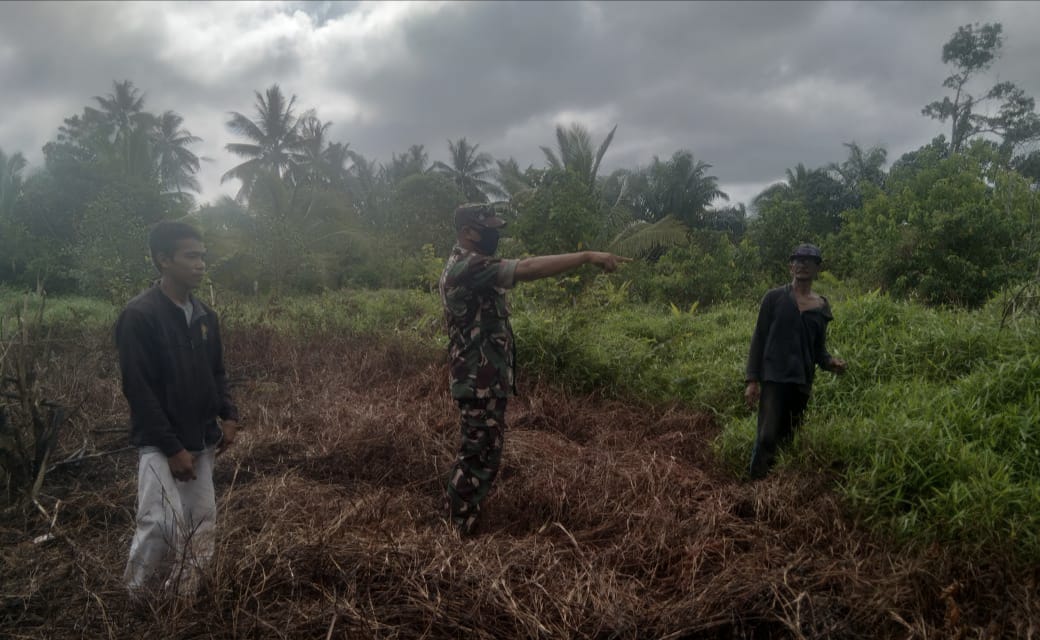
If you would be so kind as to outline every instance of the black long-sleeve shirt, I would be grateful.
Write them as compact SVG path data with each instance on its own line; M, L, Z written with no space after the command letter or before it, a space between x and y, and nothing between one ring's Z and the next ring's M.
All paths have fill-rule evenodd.
M816 365L827 371L831 357L826 348L826 327L833 317L826 297L822 307L801 312L798 307L791 283L768 291L763 298L751 343L746 370L746 381L760 381L796 384L800 385L805 393L809 392L813 381Z
M115 334L119 356L123 391L129 403L131 423L131 442L138 446L155 446L169 457L182 450L197 451L220 441L221 433L215 418L238 420L238 411L230 396L223 360L223 352L217 314L192 296L193 311L189 327L184 310L167 297L158 286L153 286L130 301L117 320Z

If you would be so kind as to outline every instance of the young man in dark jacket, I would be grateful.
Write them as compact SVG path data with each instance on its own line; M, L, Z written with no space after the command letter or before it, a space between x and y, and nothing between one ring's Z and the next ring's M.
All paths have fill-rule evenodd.
M152 229L149 240L152 259L160 273L160 281L130 301L118 318L115 331L124 394L130 407L131 442L139 448L138 491L136 527L123 580L134 597L140 595L143 589L163 585L184 596L195 593L200 573L213 555L216 506L212 475L215 456L235 442L238 413L229 393L218 320L214 311L190 294L203 279L205 249L198 231L185 223L161 222Z
M757 434L750 466L750 475L754 478L764 477L775 462L777 449L792 438L794 430L801 424L809 399L816 366L840 374L846 370L846 361L831 357L826 348L826 326L833 318L827 299L812 291L812 283L818 275L823 256L817 246L802 243L792 253L788 263L793 282L767 292L762 301L747 360L745 397L749 407L759 403Z

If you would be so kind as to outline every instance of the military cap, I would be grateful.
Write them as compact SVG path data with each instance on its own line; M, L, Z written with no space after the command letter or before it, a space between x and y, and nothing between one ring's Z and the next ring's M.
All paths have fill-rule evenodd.
M503 227L508 223L498 215L493 205L485 203L467 203L456 208L454 214L454 224L457 231L466 226L490 229Z

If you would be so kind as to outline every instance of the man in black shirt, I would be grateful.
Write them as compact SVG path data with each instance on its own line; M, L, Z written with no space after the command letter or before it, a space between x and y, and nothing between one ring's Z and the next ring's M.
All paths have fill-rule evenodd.
M115 331L124 394L130 407L131 442L139 448L138 489L136 527L123 580L134 598L148 587L163 585L182 595L194 594L201 570L213 555L216 507L212 473L215 456L235 441L238 413L229 393L218 320L214 311L190 294L203 278L205 249L198 231L185 223L161 222L151 231L149 242L152 258L161 276L156 284L130 301L118 318Z
M793 282L767 292L762 301L747 361L745 399L750 407L759 404L757 434L750 466L750 475L754 478L764 477L774 463L778 447L791 439L794 431L801 423L809 399L816 366L838 374L843 373L847 366L845 361L833 357L825 350L826 326L833 318L827 299L811 291L812 283L818 275L823 258L819 248L810 244L801 244L792 253L788 263Z

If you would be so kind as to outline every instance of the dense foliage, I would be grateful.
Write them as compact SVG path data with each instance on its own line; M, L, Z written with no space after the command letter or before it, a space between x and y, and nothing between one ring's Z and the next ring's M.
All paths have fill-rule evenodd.
M144 242L148 226L161 219L182 218L194 221L207 234L213 286L243 292L314 292L342 287L429 287L433 262L444 258L453 241L449 212L463 201L499 200L512 223L504 251L516 256L595 248L627 253L642 259L641 267L630 270L631 290L641 301L686 307L756 294L766 284L786 279L785 258L792 245L808 240L822 245L832 273L866 287L938 304L978 307L995 293L1034 279L1039 256L1037 151L1029 152L1040 138L1040 121L1033 99L1007 81L976 97L967 92L991 70L1004 43L1000 24L963 26L941 50L953 73L942 83L953 94L925 106L923 114L951 124L951 134L897 159L886 171L886 149L847 142L848 157L815 169L799 163L752 200L750 209L728 205L709 164L685 148L645 166L599 174L619 127L598 141L580 123L556 127L554 145L541 146L546 165L522 169L514 159L495 159L467 139L447 140L444 160L433 160L424 145L414 145L385 164L366 158L345 142L328 139L331 124L276 85L255 93L253 113L230 111L228 150L243 160L223 173L224 180L238 183L237 197L196 205L200 159L190 149L198 142L174 111L148 111L143 93L130 81L114 82L112 92L65 120L44 150L44 167L29 168L22 153L0 154L0 283L123 300L153 277ZM589 284L586 278L572 286L572 293Z

